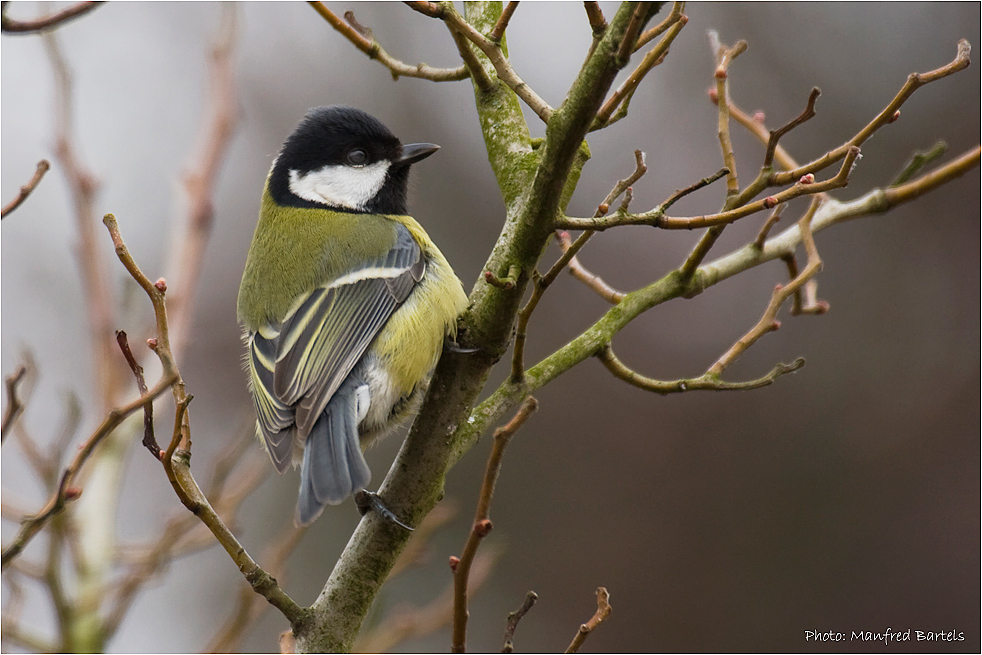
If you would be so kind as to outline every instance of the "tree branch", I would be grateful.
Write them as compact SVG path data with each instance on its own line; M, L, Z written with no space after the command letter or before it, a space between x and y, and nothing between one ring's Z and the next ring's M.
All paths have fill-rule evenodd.
M34 174L27 184L21 186L16 197L0 210L0 221L10 213L21 205L34 190L50 167L50 163L46 160L42 159L38 163Z
M26 35L55 29L68 22L86 14L104 3L100 1L83 1L50 15L41 18L30 20L17 20L10 18L6 15L6 5L3 9L2 18L0 20L0 26L3 32L12 35Z
M488 459L472 527L460 558L452 568L454 576L454 604L451 652L456 653L466 652L466 633L468 614L468 583L470 571L478 548L483 539L489 534L493 527L489 518L490 506L500 469L504 451L512 437L524 424L538 406L536 399L530 395L522 404L515 416L505 425L495 431L490 455Z

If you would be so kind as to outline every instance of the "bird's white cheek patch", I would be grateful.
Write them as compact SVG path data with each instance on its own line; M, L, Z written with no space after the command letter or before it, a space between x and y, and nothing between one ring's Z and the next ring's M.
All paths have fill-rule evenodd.
M389 166L388 161L379 161L372 164L358 168L341 165L331 165L303 174L296 170L289 170L290 190L299 197L314 202L357 210L364 210L366 206L377 194L384 184Z

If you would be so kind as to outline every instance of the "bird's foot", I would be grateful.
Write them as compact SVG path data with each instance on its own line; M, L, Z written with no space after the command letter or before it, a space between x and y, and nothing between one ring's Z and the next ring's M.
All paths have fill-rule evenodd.
M364 516L368 511L373 510L384 519L408 531L412 532L413 528L400 521L393 512L386 507L379 497L377 493L362 489L354 493L354 500L362 516Z
M479 352L481 348L466 348L462 347L454 341L448 335L444 341L444 351L462 354L473 354Z

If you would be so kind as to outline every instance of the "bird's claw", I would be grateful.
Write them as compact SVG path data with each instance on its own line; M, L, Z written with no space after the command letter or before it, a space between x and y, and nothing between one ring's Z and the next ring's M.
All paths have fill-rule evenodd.
M408 531L412 532L413 528L400 521L392 511L387 508L379 497L377 493L363 489L358 491L354 495L354 500L362 516L364 516L369 510L373 510L384 519Z

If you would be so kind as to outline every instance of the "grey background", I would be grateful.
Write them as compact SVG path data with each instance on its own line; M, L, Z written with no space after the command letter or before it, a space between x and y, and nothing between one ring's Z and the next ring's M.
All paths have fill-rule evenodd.
M853 221L816 237L825 264L818 291L833 307L825 317L782 317L783 329L764 338L727 373L732 380L752 377L803 354L808 366L769 388L749 393L654 396L614 380L595 360L586 362L537 394L542 407L510 445L491 512L496 528L485 545L502 549L490 581L473 600L468 642L473 650L498 650L506 614L533 588L541 599L518 630L519 650L562 650L594 608L594 588L604 584L611 591L614 614L588 642L589 651L833 651L837 645L805 643L804 630L957 630L964 642L891 645L890 650L979 651L979 176L977 168L942 190L883 216ZM192 342L181 366L194 399L195 463L204 467L251 412L240 361L235 297L266 171L278 146L310 105L353 104L379 116L402 140L439 142L442 151L416 168L411 207L470 289L501 227L503 207L483 150L470 84L399 80L357 51L303 3L248 3L239 7L240 41L237 57L240 121L215 197L217 213L197 298ZM927 71L952 60L959 37L980 45L978 3L689 4L689 24L634 98L628 119L588 139L593 153L569 212L589 216L615 181L631 172L635 147L648 152L649 174L635 186L635 209L645 209L720 167L715 109L706 96L713 70L704 31L716 27L725 43L747 38L750 48L731 68L731 96L747 111L762 109L773 127L800 113L812 85L822 88L817 117L783 141L799 160L811 159L853 135L890 101L911 71ZM152 278L162 274L171 228L185 210L178 180L193 155L206 92L206 52L220 9L209 3L112 3L58 31L76 78L76 123L82 156L102 182L95 212L115 212L136 259ZM67 388L94 404L68 189L56 165L34 196L2 225L2 371L10 373L23 346L33 349L42 374L25 419L37 435L53 433ZM785 267L773 262L719 285L693 300L670 302L637 320L614 340L619 356L642 373L665 379L698 375L757 320ZM176 564L139 602L110 648L116 652L200 650L243 583L225 554L215 549ZM843 200L890 181L912 153L944 137L955 156L979 142L979 73L976 63L967 71L919 90L904 106L901 119L869 140ZM42 156L53 160L52 73L38 37L2 37L2 195L12 197ZM550 105L559 106L591 37L580 3L522 3L507 32L514 68ZM627 227L595 237L582 256L583 262L617 288L635 289L679 264L698 235ZM422 605L451 582L445 559L462 548L488 448L485 439L448 475L447 490L459 516L433 540L429 564L383 591L375 620L403 601ZM391 54L409 63L457 66L457 54L443 25L397 4L334 5L338 14L351 7ZM301 604L312 602L358 518L350 502L323 515L292 557L285 587ZM583 286L564 275L541 304L531 328L528 360L536 362L593 322L607 307ZM158 466L141 451L131 456L118 529L127 540L149 536L179 506ZM242 542L255 554L293 518L296 473L268 480L243 507ZM118 265L112 266L128 329L136 334L150 322L149 306ZM39 505L43 497L8 446L1 466L5 490ZM733 128L740 180L752 180L763 152L758 143L738 127ZM270 651L286 622L269 611L246 642L249 650ZM678 215L713 212L721 204L722 184L676 204ZM752 239L759 217L728 229L713 257ZM396 436L368 454L377 484L400 443ZM446 630L402 645L405 650L447 650L450 636ZM30 601L39 626L51 621L42 601ZM886 649L853 641L841 650ZM14 3L11 15L29 16L34 9ZM537 118L528 115L535 136L544 132Z

